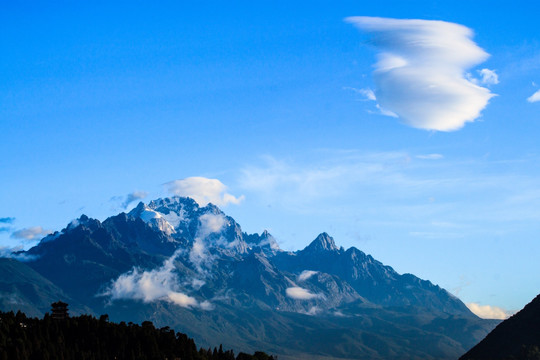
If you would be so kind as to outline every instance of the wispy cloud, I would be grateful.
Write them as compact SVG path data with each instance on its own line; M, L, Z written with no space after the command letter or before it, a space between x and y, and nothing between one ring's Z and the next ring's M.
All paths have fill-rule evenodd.
M312 299L321 297L321 295L319 294L314 294L309 291L309 290L299 287L290 287L286 289L286 295L291 298L297 300L310 300Z
M540 90L537 91L529 97L527 99L528 102L532 103L540 101Z
M49 234L53 231L44 229L40 226L35 226L33 227L25 228L15 231L11 234L11 237L15 239L27 240L30 241L37 240L44 236Z
M19 253L23 250L24 250L23 246L9 247L1 247L0 245L0 258L12 258L23 262L35 260L38 256L30 255L29 255L25 253Z
M486 88L481 87L465 77L466 70L486 60L489 55L471 40L473 33L469 28L458 24L441 21L379 18L375 17L350 17L345 20L373 36L371 42L379 52L373 75L376 85L375 96L381 109L397 114L404 123L410 126L427 130L452 131L462 128L466 122L471 122L478 118L493 94ZM496 80L494 72L485 68L481 74L481 79L492 83Z
M185 179L175 180L164 184L169 192L175 195L189 197L195 200L201 207L211 203L218 206L225 206L229 204L239 204L244 198L244 196L236 197L227 192L227 187L222 182L217 179L212 179L201 177L190 177Z
M297 279L301 282L307 280L313 276L314 275L318 273L318 271L306 270L304 270L298 275Z
M113 207L114 210L118 210L118 208L123 209L127 209L129 205L135 201L145 198L148 194L147 192L143 191L135 191L133 192L128 194L124 196L115 196L111 197L110 201L116 204L118 204Z
M499 83L499 79L497 73L496 74L495 70L492 70L485 68L477 71L480 76L480 80L478 81L482 84L489 85L495 85Z
M164 263L161 267L153 270L145 271L135 268L128 272L123 274L113 281L105 292L99 295L110 297L111 300L126 299L139 300L146 303L158 301L165 301L170 302L182 307L197 307L207 311L214 307L207 301L199 303L195 298L180 291L179 286L179 280L177 275L174 271L174 262L176 258L183 250L183 249L176 252L168 259Z
M374 93L372 89L367 88L363 88L359 89L351 87L345 87L344 90L349 90L360 95L364 98L364 100L376 101L375 93Z
M317 306L313 306L306 312L302 312L307 315L314 316L320 314L322 311L322 309Z
M503 320L508 318L512 314L507 311L499 307L487 305L481 305L477 303L466 303L467 307L475 314L481 318L488 319L498 319Z
M284 211L338 219L337 213L342 214L354 211L356 216L373 225L407 224L407 231L416 231L415 235L436 233L440 236L462 237L466 233L470 236L473 231L486 232L488 223L499 230L503 223L508 230L511 222L534 221L540 220L540 192L537 185L540 178L540 173L533 170L540 160L535 158L511 161L490 161L484 158L458 159L447 160L434 154L412 154L405 152L366 153L351 151L334 152L328 151L315 153L316 160L300 162L265 157L259 165L244 167L238 184L249 193L251 198ZM460 227L444 228L435 224L454 223ZM360 202L363 206L358 208Z
M289 204L300 204L326 198L335 198L348 195L352 187L371 185L380 186L386 184L390 185L397 182L401 184L409 181L403 174L411 165L411 155L401 152L363 153L353 151L346 153L328 154L321 154L316 162L300 164L289 160L282 160L267 156L263 158L263 163L258 166L248 166L241 170L240 186L247 190L252 191L257 196L263 196L274 202L280 201Z
M126 196L124 202L122 203L122 207L125 209L133 202L137 200L145 198L147 195L148 197L148 193L144 191L135 191L127 195Z
M445 157L441 154L433 153L432 154L428 154L416 155L416 158L420 159L429 160L437 160L442 159Z
M11 217L2 217L4 218L0 218L0 233L3 233L10 232L14 229L11 226L15 220L15 218Z
M212 234L220 232L226 224L226 218L221 214L214 214L209 213L202 215L199 219L199 226L196 233L195 240L189 254L189 260L195 266L199 273L203 274L207 273L205 269L209 267L213 260L213 256L209 253L206 242L208 237Z

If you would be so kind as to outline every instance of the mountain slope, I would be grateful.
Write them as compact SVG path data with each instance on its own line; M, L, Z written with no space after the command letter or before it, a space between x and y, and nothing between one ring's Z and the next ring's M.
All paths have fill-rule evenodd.
M4 311L21 311L31 316L43 316L46 312L50 312L50 307L52 303L60 299L64 299L70 302L70 312L78 314L85 312L88 313L92 311L89 308L79 304L70 298L58 287L31 268L25 264L16 260L7 258L0 258L0 308Z
M238 350L253 351L257 349L293 358L310 357L332 358L445 359L456 358L476 343L494 327L495 323L480 319L470 312L461 301L436 285L409 274L401 275L354 247L346 250L338 247L328 233L321 234L303 250L288 252L281 250L272 236L266 231L261 234L245 234L237 222L212 204L202 207L190 198L173 197L140 204L127 214L121 213L102 222L82 216L60 232L47 236L36 246L21 255L34 259L27 264L73 299L87 305L96 313L108 313L113 320L141 322L148 319L160 326L171 326L192 336L202 345L220 343Z
M479 360L490 359L494 360L503 359L507 360L514 359L540 359L540 295L539 295L522 309L522 310L498 325L489 335L473 348L460 358L460 360Z

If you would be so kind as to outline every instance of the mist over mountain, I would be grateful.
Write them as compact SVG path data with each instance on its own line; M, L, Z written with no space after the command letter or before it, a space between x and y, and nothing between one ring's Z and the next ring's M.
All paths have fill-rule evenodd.
M305 249L292 252L280 249L275 239L266 231L261 234L245 234L237 222L212 204L200 206L190 198L172 197L138 204L133 210L110 217L102 222L83 215L65 228L42 239L38 245L20 254L29 260L20 267L21 274L32 271L32 276L13 275L20 283L49 289L50 298L64 296L68 301L90 310L95 314L108 313L112 320L140 322L150 320L158 326L169 326L190 336L203 346L219 343L239 351L261 350L288 358L455 359L481 340L498 322L478 318L457 298L438 286L410 274L400 274L356 248L343 249L326 233L319 234ZM41 315L45 310L41 299L20 296L19 305ZM8 288L4 286L0 292L4 298Z

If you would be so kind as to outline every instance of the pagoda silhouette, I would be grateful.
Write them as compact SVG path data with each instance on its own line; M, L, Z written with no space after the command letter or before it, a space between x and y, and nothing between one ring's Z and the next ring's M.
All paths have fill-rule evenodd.
M68 310L67 305L68 307L68 304L61 301L59 301L51 304L51 318L59 320L63 320L69 317Z

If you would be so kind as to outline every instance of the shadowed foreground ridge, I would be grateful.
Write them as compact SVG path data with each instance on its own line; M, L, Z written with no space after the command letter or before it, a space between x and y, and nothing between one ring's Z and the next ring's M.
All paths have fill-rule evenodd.
M519 312L500 324L484 339L481 342L460 358L460 360L515 360L519 359L530 360L535 360L540 359L540 295L539 295L527 305Z
M198 350L194 341L184 334L174 331L167 327L157 329L150 321L145 321L140 325L122 322L118 324L109 322L107 315L103 315L98 319L88 315L83 315L60 320L56 320L47 314L43 319L29 318L23 313L0 312L0 359L18 360L35 359L89 359L172 359L195 360L275 360L263 352L256 352L253 356L241 352L236 358L232 350L223 351L222 347L206 350L202 349Z

